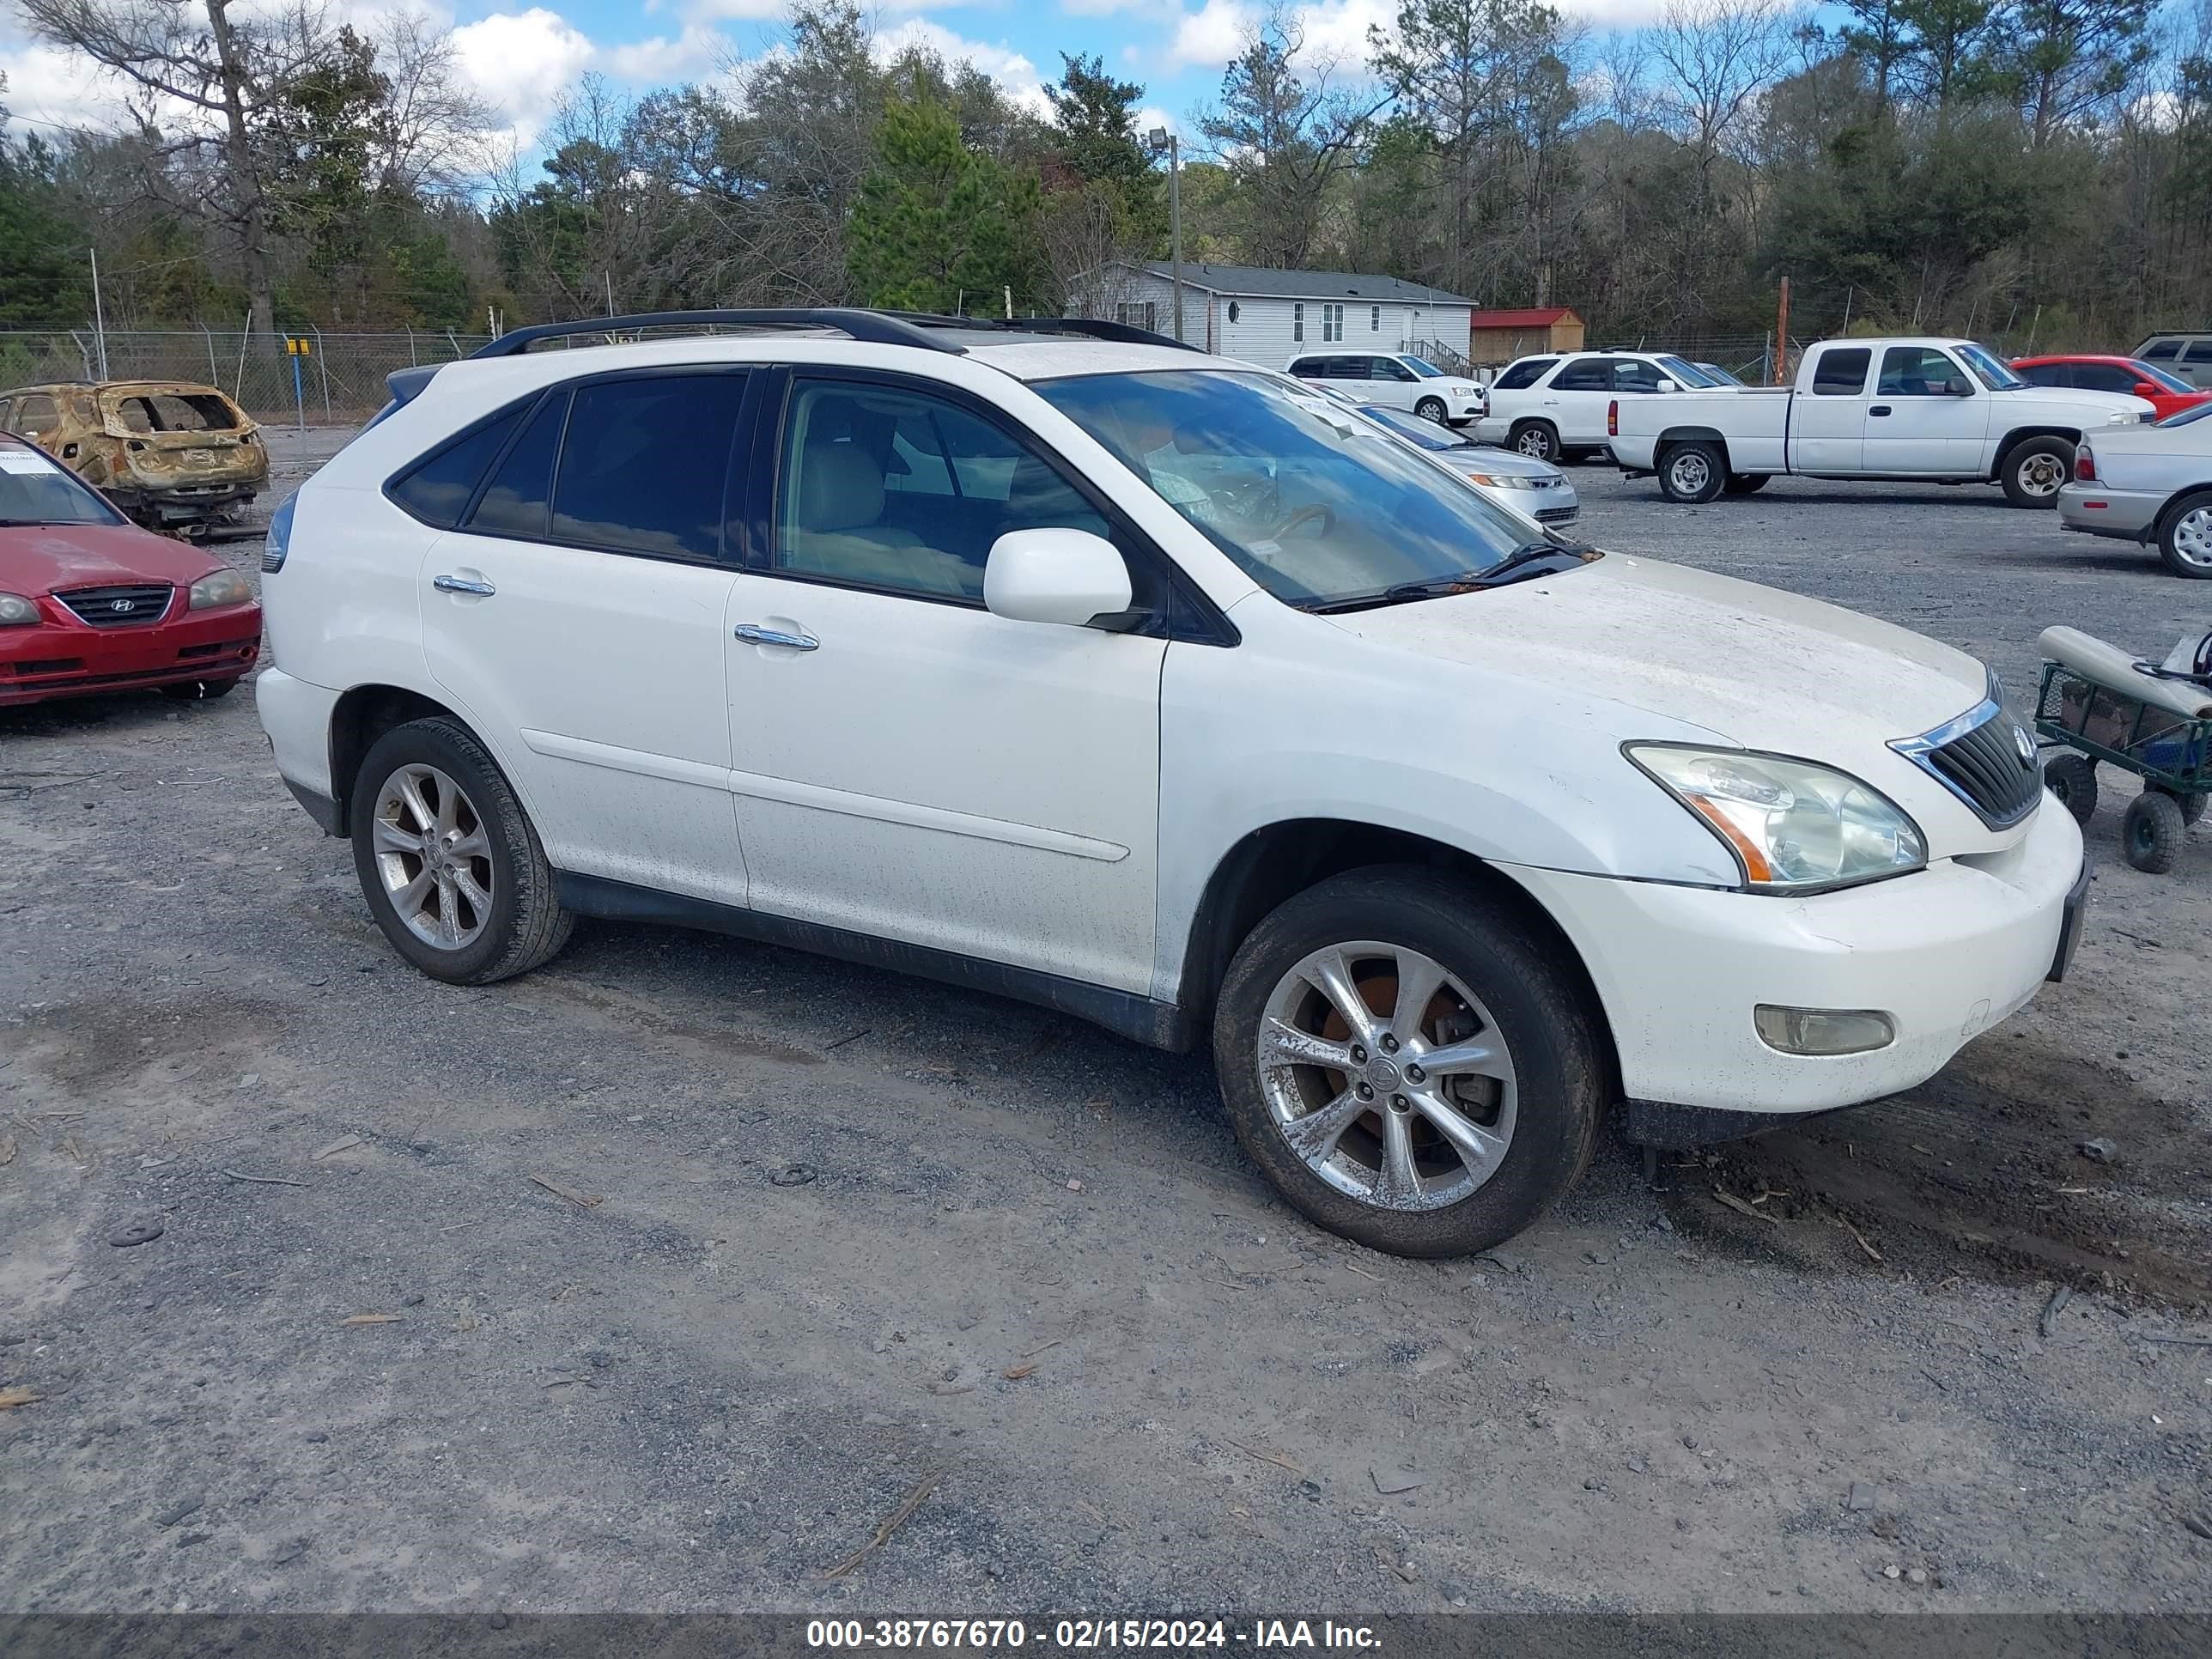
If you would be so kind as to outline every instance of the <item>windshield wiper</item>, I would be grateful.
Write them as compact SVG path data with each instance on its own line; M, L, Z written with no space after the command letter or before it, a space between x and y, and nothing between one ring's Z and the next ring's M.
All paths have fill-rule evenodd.
M1590 544L1562 543L1547 540L1523 544L1496 565L1451 576L1399 584L1377 592L1304 607L1317 615L1366 609L1393 603L1437 598L1502 586L1542 574L1553 574L1559 560L1582 564L1600 555L1600 550Z

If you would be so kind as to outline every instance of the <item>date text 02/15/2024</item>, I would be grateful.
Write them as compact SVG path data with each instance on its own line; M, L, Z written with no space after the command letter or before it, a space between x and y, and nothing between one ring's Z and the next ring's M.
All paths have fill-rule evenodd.
M1261 1654L1314 1650L1378 1651L1382 1644L1372 1627L1322 1620L1259 1620L1243 1628L1218 1620L1099 1618L1061 1619L1033 1630L1024 1619L978 1619L817 1620L809 1621L805 1635L809 1648L856 1650L1016 1650L1028 1646L1033 1636L1038 1645L1066 1651L1134 1650L1170 1651L1237 1649Z

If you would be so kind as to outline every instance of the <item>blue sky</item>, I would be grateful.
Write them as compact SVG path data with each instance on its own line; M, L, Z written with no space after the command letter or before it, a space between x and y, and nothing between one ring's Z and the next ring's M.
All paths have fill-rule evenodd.
M501 111L520 145L527 150L556 100L589 70L634 92L714 76L721 64L776 49L787 0L548 0L534 4L460 0L325 0L331 13L372 28L380 15L399 9L422 11L451 27L457 56L471 82ZM1162 118L1188 132L1192 108L1212 97L1256 0L882 0L872 15L886 45L918 39L950 58L971 59L1018 96L1041 104L1041 84L1058 78L1061 52L1097 53L1116 74L1146 86L1147 125ZM115 90L60 54L29 45L10 8L0 12L0 72L7 76L4 100L18 123L112 122L118 106ZM1397 0L1306 0L1300 9L1310 53L1339 57L1349 73L1363 69L1368 27L1392 21ZM1662 0L1553 0L1571 17L1596 30L1649 21Z

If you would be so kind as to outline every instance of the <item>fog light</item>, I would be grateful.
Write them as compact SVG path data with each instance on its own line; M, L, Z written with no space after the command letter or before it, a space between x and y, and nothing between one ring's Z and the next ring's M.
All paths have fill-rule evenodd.
M1895 1027L1890 1017L1879 1012L1817 1010L1759 1004L1754 1010L1754 1023L1759 1036L1769 1047L1786 1054L1811 1056L1844 1055L1881 1049L1895 1041Z

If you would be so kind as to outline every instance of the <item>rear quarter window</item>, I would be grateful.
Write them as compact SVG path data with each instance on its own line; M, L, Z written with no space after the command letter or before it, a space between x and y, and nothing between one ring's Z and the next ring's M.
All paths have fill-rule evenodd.
M2179 356L2181 342L2174 339L2157 339L2146 345L2138 356L2148 361L2172 361Z
M454 527L465 512L486 470L496 459L524 416L527 404L503 412L446 442L394 478L387 486L386 494L402 508L422 522L445 530Z
M1523 360L1509 367L1494 383L1494 389L1502 390L1524 389L1533 385L1559 360L1555 357L1541 357Z

